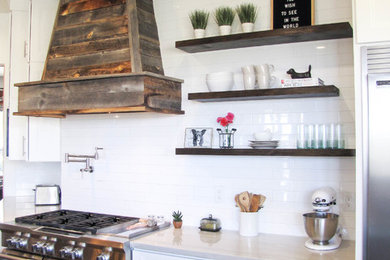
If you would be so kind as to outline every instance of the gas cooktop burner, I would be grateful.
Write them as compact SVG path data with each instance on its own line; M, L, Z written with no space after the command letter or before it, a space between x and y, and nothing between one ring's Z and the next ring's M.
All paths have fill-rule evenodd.
M127 224L137 223L140 219L138 218L104 214L84 212L80 211L66 210L59 210L50 212L38 214L15 218L15 222L19 223L58 228L62 229L69 230L84 232L90 232L91 234L95 234L105 232L108 228L112 228L119 225L126 223Z

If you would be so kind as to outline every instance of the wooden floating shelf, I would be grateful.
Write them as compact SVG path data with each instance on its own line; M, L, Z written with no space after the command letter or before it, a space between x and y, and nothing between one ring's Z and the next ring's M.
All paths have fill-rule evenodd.
M344 22L342 23L337 23L320 25L306 26L296 28L284 29L276 29L272 30L233 34L224 36L217 36L179 41L176 42L175 47L189 53L193 53L210 51L259 46L291 43L323 40L347 38L352 38L353 34L352 28L348 22Z
M325 86L298 87L288 88L263 89L249 90L232 91L214 92L210 92L188 93L188 100L194 100L204 102L236 101L255 100L277 99L298 98L326 97L332 97L339 96L339 89L333 85L329 85Z
M206 148L176 148L176 155L209 155L232 156L313 156L336 157L348 157L355 156L355 149L254 149L250 148L246 149L228 149Z

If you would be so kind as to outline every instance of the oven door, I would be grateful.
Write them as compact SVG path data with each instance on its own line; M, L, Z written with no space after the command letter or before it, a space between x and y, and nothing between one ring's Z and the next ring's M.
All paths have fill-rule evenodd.
M41 260L44 258L42 256L30 254L8 249L3 247L0 252L0 260L6 259L7 260L24 260L28 259ZM47 257L46 259L48 259Z

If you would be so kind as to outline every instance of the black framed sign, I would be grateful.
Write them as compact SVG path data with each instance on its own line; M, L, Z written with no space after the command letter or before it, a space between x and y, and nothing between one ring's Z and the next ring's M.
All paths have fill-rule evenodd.
M284 28L284 29L301 27L302 26L309 26L314 24L314 0L271 0L271 24L273 29Z

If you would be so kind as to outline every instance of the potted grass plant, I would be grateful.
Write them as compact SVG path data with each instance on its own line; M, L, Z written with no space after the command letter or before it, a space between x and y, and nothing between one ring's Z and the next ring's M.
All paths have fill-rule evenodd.
M247 4L242 4L237 7L236 11L241 23L243 32L252 32L254 28L254 24L256 20L258 12L257 8L254 4L250 3L245 3Z
M229 7L220 7L215 10L214 16L215 20L219 27L220 35L227 35L231 33L232 24L235 16L235 12L233 8Z
M209 12L201 10L195 10L189 14L189 17L194 30L194 34L195 38L201 38L205 37L205 30L207 26L209 17Z

